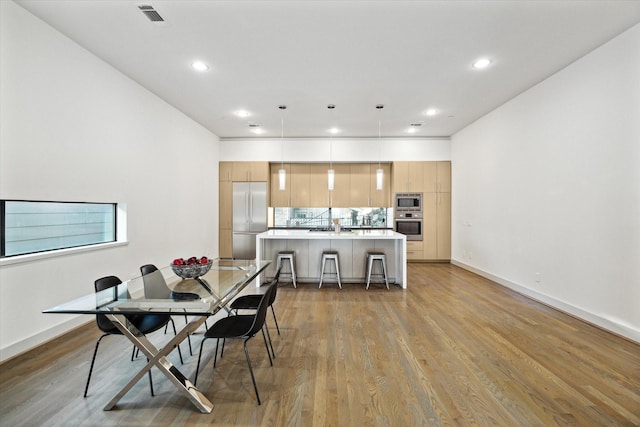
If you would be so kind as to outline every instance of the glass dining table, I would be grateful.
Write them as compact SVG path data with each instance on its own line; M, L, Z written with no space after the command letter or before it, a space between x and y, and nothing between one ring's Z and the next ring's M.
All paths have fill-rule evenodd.
M117 286L76 299L43 311L43 313L81 314L104 314L148 359L148 363L109 401L103 410L112 410L117 403L154 365L203 413L210 413L214 406L195 386L166 356L209 318L222 309L252 281L260 278L261 274L272 261L266 260L216 260L212 261L211 269L200 277L187 279L177 276L169 265L152 273L130 279ZM187 323L177 334L159 349L148 338L127 321L126 315L165 314L187 316Z

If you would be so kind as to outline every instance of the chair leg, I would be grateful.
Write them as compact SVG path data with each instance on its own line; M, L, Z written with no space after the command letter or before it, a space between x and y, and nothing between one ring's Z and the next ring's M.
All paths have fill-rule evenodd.
M181 351L179 344L175 346L178 348L179 357L182 365L183 364L184 364L182 356ZM174 333L174 335L177 335L175 324L172 318L169 318L169 320L172 325Z
M273 310L273 305L271 305L271 310L273 315L274 321L276 325L278 335L281 335L280 332L277 320L274 309Z
M256 396L258 403L258 405L261 405L261 403L253 371L248 351L247 344L247 343L250 338L249 336L244 342L244 350L250 372L251 378L253 383Z
M269 345L268 347L267 341L264 330L266 330L265 329L264 325L262 329L261 329L265 346L271 366L273 366L273 364L270 350L269 349ZM268 335L268 331L267 329L267 333Z
M190 354L190 356L193 356L192 348L190 339L190 335L188 335L187 338L189 346ZM188 324L188 318L186 314L185 313L184 319L185 317L185 324Z
M132 362L136 356L137 347L134 345L133 344L131 359Z
M218 348L220 339L218 338L216 341L216 347L214 355L214 368L216 367L218 351ZM223 340L223 344L224 346L224 342Z
M149 370L148 373L150 386L151 394L152 398L154 395L154 393L153 384L151 370ZM149 360L147 357L147 362L149 362Z
M90 380L96 357L98 349L100 342L104 337L108 335L109 334L104 334L97 340L92 359L89 372L85 389L84 394L85 399L87 396ZM134 349L135 351L135 346Z

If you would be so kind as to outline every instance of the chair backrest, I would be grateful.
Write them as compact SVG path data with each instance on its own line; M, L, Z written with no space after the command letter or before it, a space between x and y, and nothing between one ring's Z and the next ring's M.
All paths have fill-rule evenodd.
M270 283L267 288L261 299L255 314L253 325L247 334L247 336L252 336L261 330L265 323L267 310L269 306L269 302L272 294L276 287Z
M162 274L154 264L147 264L140 267L143 281L144 291L145 298L154 299L167 299L171 298L171 291L168 287L166 282Z
M278 285L279 281L279 277L281 272L282 266L277 270L275 275L273 279L270 284L274 288L271 294L268 304L268 306L271 306L274 302L276 298Z
M102 291L106 289L112 288L122 283L122 282L118 277L114 276L107 276L96 280L94 284L95 291L98 292ZM115 327L111 321L104 315L96 315L96 319L97 325L102 332L108 332L113 331Z

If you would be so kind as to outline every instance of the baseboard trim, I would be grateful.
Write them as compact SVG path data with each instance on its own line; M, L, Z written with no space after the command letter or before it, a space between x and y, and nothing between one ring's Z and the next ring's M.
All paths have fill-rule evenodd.
M43 344L67 333L74 329L95 321L95 317L90 318L84 315L78 315L38 333L9 345L4 348L0 349L0 363L4 363L29 351Z
M486 278L498 284L525 296L592 325L605 330L640 345L640 331L623 324L617 323L609 319L605 318L549 296L538 292L485 271L457 260L452 259L450 263Z

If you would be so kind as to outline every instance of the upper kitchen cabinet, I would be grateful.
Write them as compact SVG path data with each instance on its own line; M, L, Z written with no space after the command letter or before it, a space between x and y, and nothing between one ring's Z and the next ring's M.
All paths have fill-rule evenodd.
M351 207L350 202L351 174L350 167L351 165L342 163L343 164L333 164L334 174L335 178L334 183L334 190L330 192L330 198L331 202L330 207L335 207L340 208Z
M423 192L451 192L451 161L436 161L434 162L424 162L423 166L424 174Z
M255 162L233 162L232 173L232 182L267 182L269 179L269 166L268 162Z
M290 183L291 183L290 207L310 207L310 181L311 171L310 164L295 163L290 165L291 175Z
M235 162L223 161L219 163L219 182L247 182L254 181L267 182L269 178L269 162Z
M371 164L370 167L370 207L391 207L390 187L391 177L391 168L389 164ZM383 175L382 190L377 190L377 169L379 168L383 170Z
M291 169L289 164L273 163L271 166L271 170L270 201L269 206L274 207L286 207L290 206L291 184ZM279 186L279 169L285 169L285 187L282 191Z
M233 162L228 162L224 161L226 162L219 162L219 181L222 182L231 182L232 178Z
M324 208L330 206L330 192L328 189L328 174L329 164L321 163L315 163L310 165L309 171L310 177L309 183L310 187L309 207L317 207Z
M350 187L350 207L368 207L370 200L369 194L370 188L370 164L351 164L350 169L351 180Z
M377 190L376 175L378 164L351 164L351 187L350 207L390 207L390 166L387 164L380 164L380 167L383 171L383 190Z
M424 180L423 162L396 161L398 162L393 162L392 173L392 183L393 193L414 192L423 192Z

